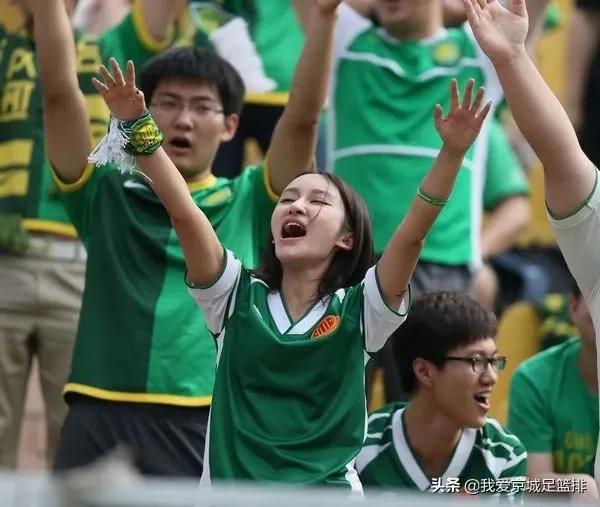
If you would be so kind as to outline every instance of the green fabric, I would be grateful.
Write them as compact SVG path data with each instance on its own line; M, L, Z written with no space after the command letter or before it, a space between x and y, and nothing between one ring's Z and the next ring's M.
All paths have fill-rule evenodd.
M528 181L522 168L504 133L503 126L495 119L491 123L488 155L486 165L486 172L483 199L484 210L490 211L505 199L517 195L527 195L529 187Z
M556 3L551 3L546 10L544 18L544 25L543 27L545 31L550 31L560 27L562 23L562 17L559 9Z
M233 309L226 319L217 341L220 351L210 422L210 436L208 444L210 480L252 480L310 484L349 485L347 468L360 449L364 436L365 410L364 387L364 339L360 324L364 301L363 283L346 290L340 289L323 305L317 302L306 315L282 331L276 322L290 322L284 302L279 306L270 305L267 299L280 297L242 268L238 273L238 286L229 302ZM339 324L330 326L324 324L336 320ZM326 328L329 334L318 334Z
M276 91L286 92L290 90L296 65L302 51L304 43L304 34L298 22L290 0L270 0L262 2L250 2L246 0L215 0L212 2L228 13L243 18L248 24L251 36L263 64L265 74L277 83ZM193 38L195 46L214 50L206 32L200 29L195 31ZM203 4L192 1L191 4ZM180 42L185 45L185 38Z
M143 393L189 397L206 397L211 395L214 380L215 346L201 315L183 283L185 265L182 251L163 205L142 179L128 176L108 167L97 167L87 182L78 190L65 193L64 198L68 211L88 251L86 286L69 382L107 391L102 397L115 399L111 392L130 393L128 400L141 401L135 396ZM250 267L257 263L261 248L267 244L273 203L265 190L263 167L252 167L233 180L220 178L207 188L192 191L193 198L209 219L222 242L235 251Z
M69 225L69 220L50 172L45 154L41 92L33 38L24 30L14 33L6 33L0 26L0 126L0 215L16 215L24 218L41 220L50 224ZM99 65L113 55L121 62L125 62L125 54L139 66L152 55L139 40L130 14L122 22L99 38L77 35L77 66L80 88L88 99L97 99L88 101L93 139L98 141L106 131L108 111L91 83L91 77L97 74Z
M340 59L335 81L330 120L332 131L330 139L333 151L331 161L334 172L360 193L365 200L373 222L376 252L382 252L396 228L406 214L421 182L432 166L442 143L434 124L432 112L437 102L447 107L451 79L456 78L462 90L468 79L474 78L476 86L485 85L491 90L490 75L465 28L447 30L428 42L392 40L376 28L369 28L353 39ZM489 139L485 130L467 154L448 203L430 229L420 259L443 264L462 265L477 262L479 220L483 195L483 175Z
M0 215L12 214L27 218L40 218L55 222L67 223L66 214L53 190L48 171L45 170L44 144L41 95L33 41L24 30L8 34L0 26L0 126L0 193Z
M295 69L304 44L304 34L299 24L290 0L270 0L268 1L256 2L256 13L255 22L251 25L252 37L263 63L265 74L277 83L276 91L290 91Z
M434 478L427 475L412 450L406 434L404 415L405 403L394 403L370 414L366 440L356 462L361 481L367 490L371 487L391 489L409 489L435 492ZM465 428L452 455L448 457L448 464L442 476L458 479L460 488L470 479L478 480L481 485L483 480L512 480L521 482L525 480L527 454L519 439L501 427L497 421L488 418L484 426L477 429ZM521 491L510 496L523 496ZM509 494L510 489L502 494Z
M582 379L578 362L581 350L580 338L575 337L562 344L543 351L522 363L516 370L511 380L508 428L516 434L530 453L553 453L555 473L585 473L593 475L594 461L599 431L598 396L589 389Z

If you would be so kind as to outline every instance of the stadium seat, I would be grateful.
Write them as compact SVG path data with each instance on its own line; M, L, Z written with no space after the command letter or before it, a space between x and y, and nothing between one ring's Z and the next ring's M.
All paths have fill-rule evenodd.
M377 367L373 373L371 382L370 383L370 392L368 398L368 411L371 412L382 407L386 404L385 383L383 367Z
M538 330L542 322L532 303L520 302L512 305L506 310L500 320L497 338L497 347L500 355L505 355L508 359L506 369L498 375L498 380L491 397L491 405L490 416L496 419L502 424L506 424L508 412L508 403L510 382L513 372L521 362L539 351Z
M518 242L518 247L525 248L533 246L548 247L556 246L556 242L554 234L547 219L544 190L544 180L543 169L540 163L536 163L531 169L529 173L530 189L531 219L530 225L521 235Z

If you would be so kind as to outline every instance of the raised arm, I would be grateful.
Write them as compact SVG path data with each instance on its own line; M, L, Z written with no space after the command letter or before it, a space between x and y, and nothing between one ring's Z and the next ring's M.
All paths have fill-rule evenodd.
M443 141L443 145L433 167L423 181L417 195L404 219L395 232L387 246L378 264L377 271L383 294L388 304L393 308L399 306L414 270L427 233L442 209L450 194L465 154L476 138L490 109L490 102L479 112L485 91L481 88L473 101L473 91L474 81L470 80L467 85L463 102L460 101L457 82L453 80L451 86L451 107L448 116L443 117L440 104L435 109L435 125Z
M311 2L306 0L291 0L298 19L305 32L308 31L311 6ZM345 0L344 3L348 4L351 8L359 14L365 17L371 16L374 0ZM459 1L461 0L454 0Z
M551 212L558 216L568 215L577 210L592 192L596 176L595 168L580 148L575 132L567 115L558 100L544 81L525 49L525 41L528 29L528 16L524 0L511 0L510 9L504 8L498 0L465 0L468 18L478 43L494 64L511 110L519 128L544 165L546 201Z
M43 104L44 130L47 154L61 179L66 183L77 181L83 172L91 146L89 118L84 97L79 88L76 69L76 52L72 29L63 0L31 0L28 5L33 15L34 35L41 81L41 87Z
M193 200L185 180L161 146L151 154L137 156L137 161L151 182L152 187L167 210L182 247L188 271L187 280L192 283L202 285L209 285L218 279L224 260L224 250L211 224ZM102 95L114 118L127 122L143 118L146 111L143 93L136 88L134 65L130 60L127 64L126 78L124 77L116 61L111 58L112 74L103 66L99 69L104 78L104 83L94 78L92 83ZM130 139L136 138L147 145L156 144L157 129L151 119L145 122L144 128L137 130L140 135L130 134Z
M318 134L319 116L326 100L331 66L333 40L336 18L336 9L342 0L304 0L311 4L309 25L303 50L297 65L291 89L288 103L274 131L267 157L270 173L271 187L278 195L296 176L312 168Z

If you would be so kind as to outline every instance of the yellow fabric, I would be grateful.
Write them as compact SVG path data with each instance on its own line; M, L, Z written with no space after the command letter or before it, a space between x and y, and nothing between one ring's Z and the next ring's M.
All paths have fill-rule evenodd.
M62 181L56 171L57 170L52 169L53 178L57 186L61 191L66 192L73 192L82 188L85 183L89 180L94 171L95 165L88 162L83 172L77 181L69 183Z
M382 408L386 404L385 385L384 372L383 368L377 368L373 374L370 388L370 392L368 408L369 413Z
M200 407L209 406L212 400L212 396L196 397L190 397L175 395L144 393L132 393L106 390L75 383L66 383L63 394L73 393L77 393L104 400L126 402L141 403L151 403L191 407Z
M268 161L268 155L264 162L264 166L263 175L265 188L267 195L271 198L273 202L277 203L279 200L279 196L272 187L270 176L270 171Z
M245 96L245 103L249 104L253 104L269 106L284 106L287 104L289 97L289 92L266 92L262 93L252 92L247 92Z
M509 392L510 382L513 372L522 361L530 357L539 351L538 329L541 324L541 319L532 303L520 302L512 305L505 311L499 323L499 328L497 338L497 348L500 354L508 357L506 369L498 375L498 380L493 390L490 401L491 405L490 416L496 419L502 424L506 424L508 413Z
M198 181L188 182L187 184L190 191L191 192L208 188L212 187L216 183L217 179L212 173L210 175Z
M142 42L146 49L157 53L166 50L171 44L174 37L174 29L172 26L168 31L164 41L156 40L148 30L143 18L143 14L140 0L135 0L132 10L132 18L137 34Z
M36 219L23 219L22 222L24 228L31 232L38 232L54 234L76 238L77 234L73 225Z

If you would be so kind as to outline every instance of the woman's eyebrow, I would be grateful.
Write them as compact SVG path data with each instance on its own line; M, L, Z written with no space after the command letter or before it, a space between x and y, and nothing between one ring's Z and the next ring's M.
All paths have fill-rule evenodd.
M311 193L312 196L320 196L324 198L331 198L332 196L330 192L321 190L313 190Z

